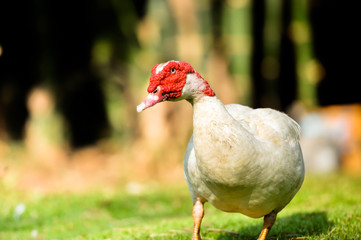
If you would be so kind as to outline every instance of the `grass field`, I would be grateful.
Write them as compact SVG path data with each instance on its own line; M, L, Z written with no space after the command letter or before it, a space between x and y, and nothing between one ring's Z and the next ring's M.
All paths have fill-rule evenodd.
M191 239L192 221L192 205L185 181L180 183L176 186L166 186L159 184L147 185L145 190L139 194L133 195L121 188L110 191L99 190L80 194L68 193L44 194L24 192L9 189L0 182L0 239L113 239ZM304 184L294 200L280 213L268 239L361 239L361 177L352 177L340 174L319 176L307 176ZM261 229L263 219L252 219L239 214L224 213L206 204L202 230L203 239L256 239Z

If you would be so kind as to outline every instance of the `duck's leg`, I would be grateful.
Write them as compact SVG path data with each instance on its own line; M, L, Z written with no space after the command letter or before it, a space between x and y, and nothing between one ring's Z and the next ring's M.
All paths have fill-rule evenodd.
M201 240L200 233L201 222L204 215L204 207L203 203L199 200L198 200L194 203L193 208L193 220L194 224L192 240Z
M265 240L268 233L271 229L273 225L275 222L277 214L276 212L272 211L272 212L264 216L264 221L263 228L258 239L259 240Z

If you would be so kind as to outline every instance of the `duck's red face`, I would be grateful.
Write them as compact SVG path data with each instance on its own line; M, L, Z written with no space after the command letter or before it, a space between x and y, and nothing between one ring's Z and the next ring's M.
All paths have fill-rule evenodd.
M150 82L147 90L149 93L145 100L137 107L137 111L140 112L145 109L150 107L160 102L168 100L175 100L181 96L183 87L186 83L187 75L189 73L194 73L195 71L191 66L191 65L185 62L173 61L170 61L156 65L152 68L151 73Z

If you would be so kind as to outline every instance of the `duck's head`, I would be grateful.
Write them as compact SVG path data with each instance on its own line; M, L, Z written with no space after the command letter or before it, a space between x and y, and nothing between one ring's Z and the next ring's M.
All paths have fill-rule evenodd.
M150 82L147 90L149 94L140 105L137 106L137 111L140 112L160 102L167 101L176 101L184 99L191 100L196 94L204 94L209 96L213 96L215 95L213 91L210 87L207 81L204 80L193 68L189 63L185 62L172 60L167 62L155 65L152 69L151 72Z

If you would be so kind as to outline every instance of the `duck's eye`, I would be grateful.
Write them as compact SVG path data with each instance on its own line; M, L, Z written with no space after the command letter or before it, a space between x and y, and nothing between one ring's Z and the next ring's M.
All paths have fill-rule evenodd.
M174 69L173 67L170 71L171 73L175 73L176 71L175 67Z
M156 94L158 91L158 89L156 89L151 93Z

